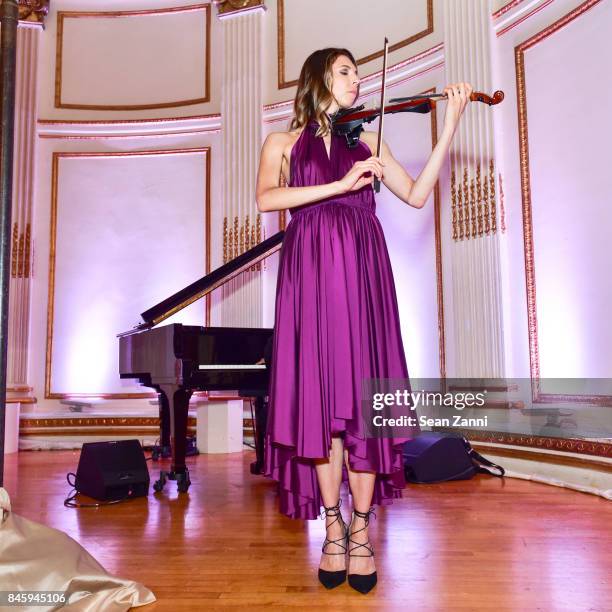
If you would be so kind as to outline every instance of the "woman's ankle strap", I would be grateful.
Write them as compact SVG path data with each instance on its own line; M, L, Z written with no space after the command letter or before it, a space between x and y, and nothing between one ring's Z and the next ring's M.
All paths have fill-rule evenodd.
M376 516L373 506L366 512L361 512L355 509L353 509L353 514L357 517L364 519L366 524L368 524L370 519L370 515Z
M340 508L342 501L341 497L336 504L336 505L328 507L324 506L323 505L324 510L322 511L321 515L322 519L325 516L335 516L339 514L340 512Z

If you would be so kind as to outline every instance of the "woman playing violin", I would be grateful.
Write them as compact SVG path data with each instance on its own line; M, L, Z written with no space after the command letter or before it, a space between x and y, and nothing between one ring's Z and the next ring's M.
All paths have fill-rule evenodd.
M263 212L289 209L290 215L280 256L276 298L275 327L265 451L265 474L279 481L280 511L291 518L314 519L324 507L326 534L319 567L319 581L330 589L348 580L357 591L367 594L377 582L373 548L367 535L374 504L389 505L404 489L402 445L420 432L416 425L408 437L385 438L368 436L361 412L361 386L363 380L379 378L408 379L392 270L383 232L376 214L372 183L375 176L404 203L422 209L435 185L459 121L473 91L469 83L452 84L443 89L448 98L442 134L419 176L413 180L383 141L380 157L376 157L377 133L364 131L357 146L350 149L343 138L333 133L332 120L338 110L352 107L359 94L360 81L354 56L346 49L329 48L312 53L301 68L290 131L269 134L262 147L256 193L258 208ZM348 481L353 509L348 527L340 511L342 482ZM279 187L279 175L284 175L287 186Z

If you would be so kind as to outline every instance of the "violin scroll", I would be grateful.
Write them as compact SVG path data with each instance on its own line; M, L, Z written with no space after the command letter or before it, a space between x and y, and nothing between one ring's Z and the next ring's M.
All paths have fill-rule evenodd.
M504 94L502 90L498 90L493 93L493 96L488 96L487 94L480 92L473 92L470 97L470 101L480 102L488 104L489 106L496 105L502 102L504 98Z

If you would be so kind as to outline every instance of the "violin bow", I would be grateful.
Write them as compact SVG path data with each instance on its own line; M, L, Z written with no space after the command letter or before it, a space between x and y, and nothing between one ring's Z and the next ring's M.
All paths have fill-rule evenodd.
M382 75L381 93L380 116L378 130L376 156L381 159L383 139L384 112L385 104L386 82L386 72L388 53L388 38L385 36L384 43L384 53ZM380 180L375 175L373 184L373 188L376 193L379 193L380 189Z

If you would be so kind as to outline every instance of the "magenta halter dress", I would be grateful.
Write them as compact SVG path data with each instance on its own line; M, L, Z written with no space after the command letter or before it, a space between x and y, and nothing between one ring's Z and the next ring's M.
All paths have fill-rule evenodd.
M375 213L376 205L372 188L368 185L362 189L291 209L280 256L276 298L275 325L265 449L264 474L278 481L281 512L292 518L313 519L318 517L322 503L313 459L329 457L332 436L340 435L348 452L351 469L377 472L372 504L387 505L400 496L405 485L402 451L403 442L419 433L418 426L408 438L367 438L361 412L362 380L374 378L409 378L402 341L394 280L382 228ZM329 158L322 138L314 135L319 125L312 121L302 132L292 149L290 164L290 187L297 187L328 183L342 178L356 161L365 160L371 155L368 145L360 141L355 149L348 148L343 137L332 135ZM349 475L343 468L343 481Z

